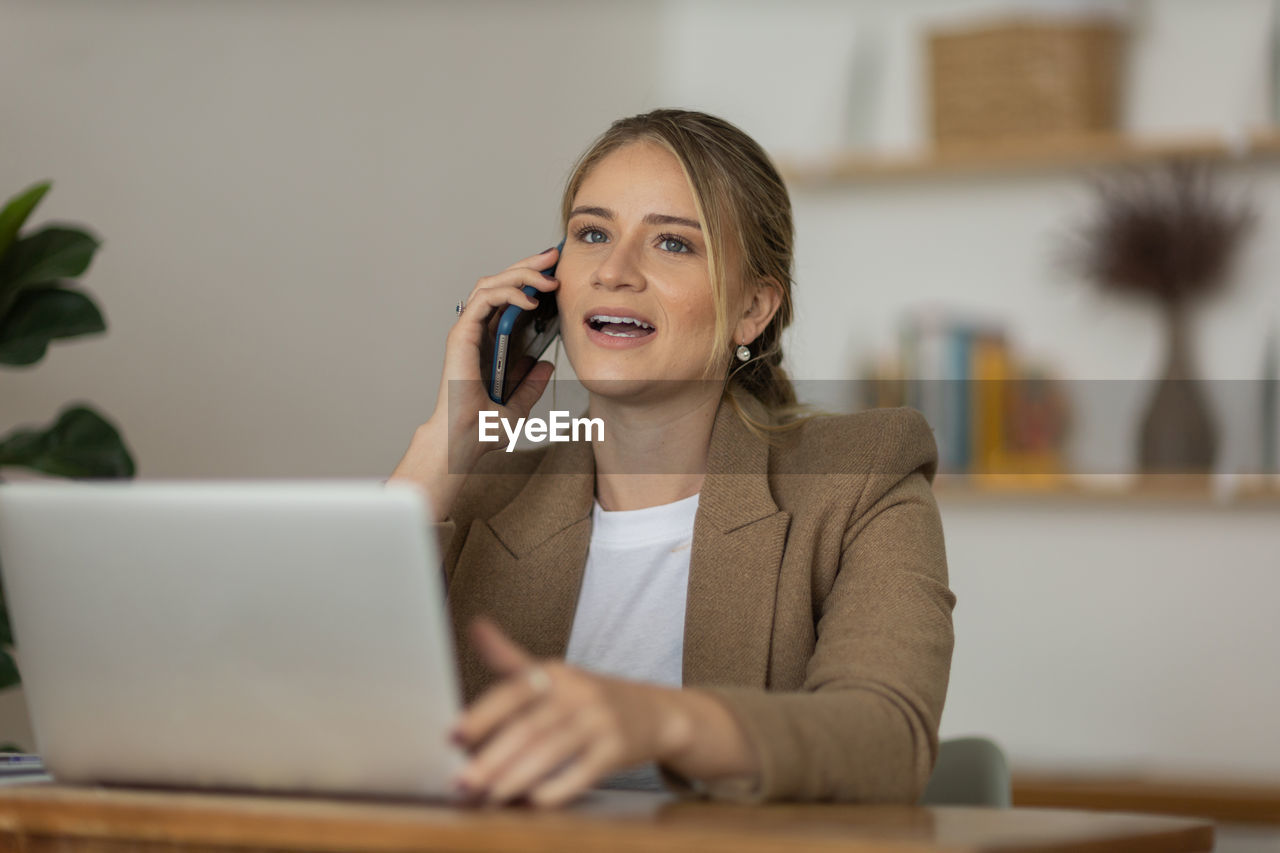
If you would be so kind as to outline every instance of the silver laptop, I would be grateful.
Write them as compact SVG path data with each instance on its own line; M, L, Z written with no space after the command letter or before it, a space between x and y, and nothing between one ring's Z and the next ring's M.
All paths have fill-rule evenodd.
M458 682L435 542L422 493L407 485L358 482L53 482L0 484L0 564L37 750L55 780L426 797L447 797L462 757L446 736L460 709Z

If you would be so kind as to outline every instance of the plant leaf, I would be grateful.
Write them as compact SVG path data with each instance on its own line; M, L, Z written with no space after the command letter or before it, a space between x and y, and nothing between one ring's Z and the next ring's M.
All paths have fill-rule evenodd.
M19 684L21 680L17 667L13 659L6 649L0 649L0 689L2 689ZM10 749L11 744L5 744L4 748L0 750L6 752L20 752L20 749Z
M0 258L2 258L17 236L18 231L51 187L51 182L45 181L36 184L9 199L0 211Z
M23 290L36 283L61 278L74 278L83 274L88 268L100 242L87 232L74 228L50 226L27 236L17 239L0 258L0 317L4 316L8 307Z
M11 647L14 643L9 619L7 611L7 602L4 596L3 587L0 585L0 649ZM0 683L0 689L7 685Z
M0 316L0 364L27 365L35 363L43 357L51 340L102 332L106 329L105 321L95 303L83 293L56 287L28 290L20 295L6 316Z
M3 584L0 582L0 650L13 646L13 639L7 609L7 603L4 595ZM6 685L0 684L0 690ZM0 484L4 480L0 478ZM0 747L0 751L3 751L3 747ZM2 571L0 571L0 576L2 576Z
M19 684L21 680L16 664L8 651L14 644L7 608L7 604L3 592L3 586L0 584L0 690ZM0 747L0 752L7 751L4 747Z
M129 478L135 474L134 462L121 436L114 426L102 416L87 406L76 404L64 409L53 424L42 429L19 429L0 439L0 467L15 466L57 476L80 478Z

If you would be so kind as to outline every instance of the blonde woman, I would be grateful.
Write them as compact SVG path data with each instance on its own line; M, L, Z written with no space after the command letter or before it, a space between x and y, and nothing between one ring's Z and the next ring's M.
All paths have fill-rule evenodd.
M791 320L792 216L786 189L762 148L732 124L697 111L659 110L615 122L580 159L563 193L564 244L478 281L449 336L436 411L417 431L394 476L421 483L436 514L468 706L452 735L471 755L456 783L460 794L489 802L565 803L595 785L668 789L742 800L916 801L932 770L954 642L941 520L930 488L938 459L930 427L917 411L901 408L838 416L796 417L795 394L782 368L781 333ZM546 387L553 365L540 361L504 407L489 402L480 378L481 341L492 312L508 305L533 306L524 284L555 295L566 356L589 395L588 414L606 423L604 442L550 443L531 451L497 452L478 441L479 412L492 409L511 419L527 415ZM558 261L554 279L540 273Z

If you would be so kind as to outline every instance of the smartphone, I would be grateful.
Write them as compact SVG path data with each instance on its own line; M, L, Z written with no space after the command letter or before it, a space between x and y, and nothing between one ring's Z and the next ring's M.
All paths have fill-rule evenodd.
M505 406L514 391L546 350L559 332L560 325L555 292L544 292L525 284L523 291L538 301L538 307L528 310L516 305L507 305L488 325L491 340L482 346L482 353L492 353L482 365L482 374L490 399ZM563 238L557 246L557 263L542 271L543 275L553 277L565 242Z

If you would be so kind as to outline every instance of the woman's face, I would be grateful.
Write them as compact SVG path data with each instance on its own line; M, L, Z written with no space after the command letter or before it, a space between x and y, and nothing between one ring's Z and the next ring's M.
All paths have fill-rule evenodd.
M573 201L565 247L557 269L559 309L564 346L576 374L594 394L629 397L674 389L673 380L701 379L714 342L715 310L708 266L706 241L698 222L694 200L681 167L672 154L656 144L641 142L624 145L599 162L587 176Z

